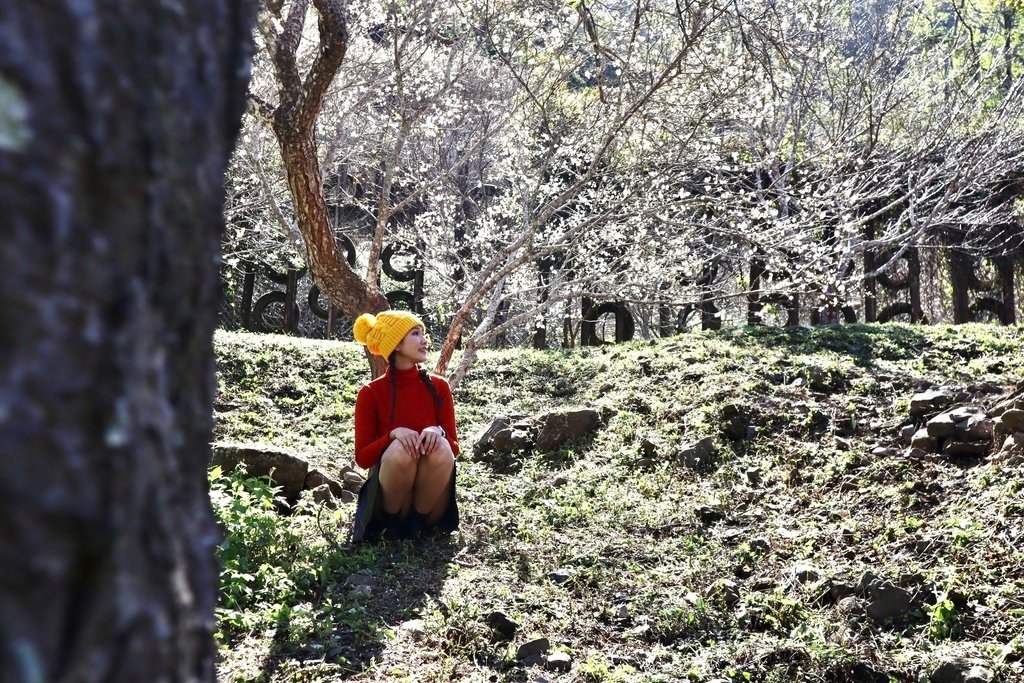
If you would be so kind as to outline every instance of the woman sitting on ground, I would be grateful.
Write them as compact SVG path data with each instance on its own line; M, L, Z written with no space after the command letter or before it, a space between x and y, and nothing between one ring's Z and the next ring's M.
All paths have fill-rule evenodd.
M458 511L455 496L455 458L459 450L451 390L446 380L418 367L426 361L429 342L422 319L408 311L386 311L377 315L363 314L354 323L354 338L372 353L387 359L389 366L385 374L363 386L358 393L355 408L355 460L360 467L372 470L360 493L353 533L353 541L373 540L384 534L392 539L414 536L434 527L453 532L458 526Z

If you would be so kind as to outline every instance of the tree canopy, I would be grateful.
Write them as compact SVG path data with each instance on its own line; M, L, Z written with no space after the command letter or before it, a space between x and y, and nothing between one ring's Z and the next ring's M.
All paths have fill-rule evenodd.
M755 289L770 301L801 295L815 307L838 307L865 298L864 279L893 272L909 250L953 244L982 256L1020 256L1021 161L1020 2L827 2L812 0L749 3L703 0L688 2L519 2L515 0L415 0L401 3L267 2L261 20L262 45L251 91L255 106L235 159L228 258L263 251L257 244L272 244L297 262L331 250L326 236L340 232L356 244L360 259L342 295L328 281L347 269L340 247L325 271L310 263L316 283L349 318L381 300L380 258L385 242L407 244L429 285L424 307L446 338L437 369L444 371L456 343L465 341L470 363L473 350L517 330L536 330L565 318L581 297L627 301L680 327L700 305L706 316L741 318L736 295ZM300 176L286 145L290 130L269 114L310 98L287 93L297 83L318 87L315 144L304 146L322 177ZM327 86L322 72L329 52L338 68ZM310 190L322 195L324 211L310 215ZM764 275L754 283L752 258ZM281 51L294 56L284 69Z

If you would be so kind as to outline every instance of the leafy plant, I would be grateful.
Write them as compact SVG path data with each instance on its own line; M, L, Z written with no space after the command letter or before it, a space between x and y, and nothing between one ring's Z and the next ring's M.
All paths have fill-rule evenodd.
M224 642L239 634L255 629L282 629L292 636L321 637L320 629L332 622L324 617L347 610L349 606L334 602L329 596L321 598L319 589L335 572L359 561L359 556L344 556L337 553L326 553L328 541L320 534L312 508L301 502L291 515L280 515L279 507L283 502L268 478L249 477L241 468L225 475L219 466L210 471L210 494L215 514L225 533L217 553L221 563L220 598L217 610L219 640Z
M928 617L927 634L934 639L951 639L957 637L962 631L958 610L952 600L947 597L941 597L935 604L926 606L925 610Z

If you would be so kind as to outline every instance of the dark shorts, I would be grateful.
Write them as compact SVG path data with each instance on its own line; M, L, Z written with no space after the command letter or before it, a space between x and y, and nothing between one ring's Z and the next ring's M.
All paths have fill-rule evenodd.
M366 481L360 489L351 537L353 543L380 540L390 521L392 531L399 537L408 537L420 529L413 529L413 513L402 519L387 520L381 504L380 488L377 465L371 469ZM449 488L449 503L445 513L437 523L421 530L439 529L451 533L459 528L459 514L456 496L456 484L457 462L452 472L452 479Z

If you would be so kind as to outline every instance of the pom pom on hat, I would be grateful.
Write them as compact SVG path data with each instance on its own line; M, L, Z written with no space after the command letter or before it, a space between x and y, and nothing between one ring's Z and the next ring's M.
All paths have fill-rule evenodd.
M356 320L353 327L353 335L356 342L366 345L370 353L388 358L409 331L418 326L425 328L423 321L413 313L406 311L389 310L382 312L375 316L368 313L360 315Z
M373 314L365 313L357 318L354 324L353 333L355 341L361 344L366 344L367 337L376 322L376 318Z

